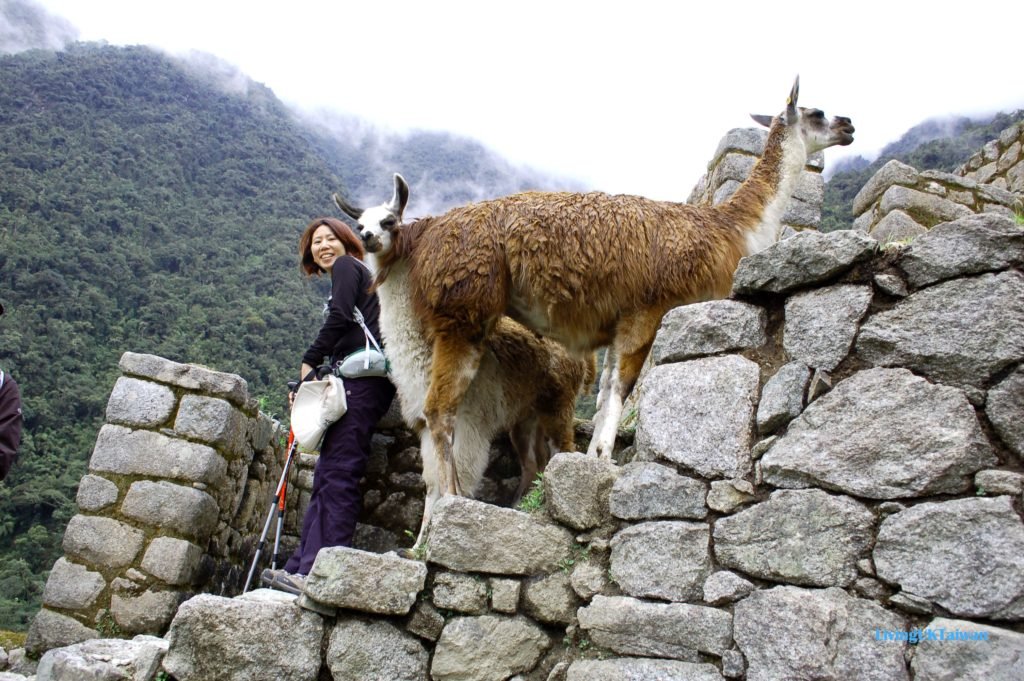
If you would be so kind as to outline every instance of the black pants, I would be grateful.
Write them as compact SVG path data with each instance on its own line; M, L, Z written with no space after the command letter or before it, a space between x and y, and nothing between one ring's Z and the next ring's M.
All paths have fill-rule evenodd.
M365 472L370 452L370 442L374 427L387 410L396 392L389 379L380 377L344 379L348 409L341 419L329 427L325 434L318 460L315 467L311 500L303 521L300 545L283 568L291 574L308 574L320 549L324 547L351 545L362 504L359 482Z

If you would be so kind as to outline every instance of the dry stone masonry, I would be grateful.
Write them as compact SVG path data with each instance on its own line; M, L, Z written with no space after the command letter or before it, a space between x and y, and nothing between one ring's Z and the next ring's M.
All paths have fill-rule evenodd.
M853 212L855 217L854 228L869 233L880 242L905 241L922 234L938 224L979 213L997 213L1011 218L1016 214L1024 214L1024 125L1018 123L1003 131L997 139L988 143L964 165L952 173L921 171L893 159L872 177L854 199Z
M386 416L375 439L357 548L322 550L309 577L306 596L318 612L300 608L292 596L261 589L237 595L283 460L280 429L255 409L240 378L128 353L72 521L30 637L31 650L44 652L35 681L93 678L152 679L158 667L177 681L249 680L516 681L867 679L1024 679L1024 229L1007 214L996 190L1014 193L1020 132L1018 125L981 156L1006 183L981 189L978 177L952 179L887 167L863 209L882 219L898 210L923 221L914 191L964 208L936 207L909 246L868 228L824 234L807 229L740 263L731 299L678 308L666 316L635 394L615 464L576 453L558 454L546 469L540 508L530 513L506 507L516 478L496 463L479 500L447 496L437 503L423 554L411 560L392 552L418 524L422 492L414 440ZM313 456L301 458L288 511L296 519L307 500ZM112 625L133 640L110 639Z

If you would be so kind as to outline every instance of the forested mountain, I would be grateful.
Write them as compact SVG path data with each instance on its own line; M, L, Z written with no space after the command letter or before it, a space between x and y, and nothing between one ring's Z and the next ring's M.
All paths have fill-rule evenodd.
M887 145L873 162L857 157L841 161L826 183L822 216L821 231L829 231L851 228L854 217L852 213L853 199L868 180L888 161L895 159L921 170L952 171L965 162L987 142L998 137L1000 132L1020 120L1024 120L1024 109L1010 114L1000 113L980 119L961 117L925 121L909 130L897 140Z
M297 267L297 235L314 215L337 215L329 196L339 189L354 197L390 198L392 170L401 170L416 187L420 177L441 188L430 209L529 187L551 188L540 175L511 167L475 142L442 134L416 133L401 137L338 134L338 120L314 126L300 122L263 86L234 77L232 90L215 72L180 63L149 49L76 44L61 52L38 50L0 57L0 294L8 312L0 319L0 365L20 381L26 422L20 459L0 489L0 628L23 628L36 609L47 572L59 554L63 528L73 512L77 484L85 471L123 351L142 352L240 374L268 412L283 414L286 382L295 375L300 357L316 330L327 282L303 279Z

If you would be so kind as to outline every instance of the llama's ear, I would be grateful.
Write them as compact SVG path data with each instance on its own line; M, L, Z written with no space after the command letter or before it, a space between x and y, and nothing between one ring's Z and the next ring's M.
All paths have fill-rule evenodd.
M750 114L751 118L760 125L770 128L772 123L773 117L764 115L758 115Z
M787 100L786 114L787 124L794 124L798 119L798 111L797 106L799 91L799 76L797 76L792 87L791 91Z
M394 173L394 193L388 208L394 214L401 220L403 214L408 202L410 194L409 186L400 174Z
M362 209L354 207L346 202L339 194L335 193L331 195L338 208L344 213L353 219L358 221L358 220L362 215L364 211Z

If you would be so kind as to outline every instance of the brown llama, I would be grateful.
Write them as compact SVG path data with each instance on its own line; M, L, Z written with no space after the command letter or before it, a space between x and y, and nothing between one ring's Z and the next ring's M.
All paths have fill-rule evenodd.
M457 412L453 458L457 474L468 494L481 482L488 463L491 443L501 432L507 432L521 467L520 483L514 499L518 502L553 453L575 449L574 432L575 403L579 393L593 383L595 371L592 353L586 360L573 359L561 345L540 337L509 318L502 317L484 343L479 367ZM368 264L377 272L374 285L381 301L380 328L392 366L391 377L398 390L403 418L419 437L426 491L424 509L416 546L422 545L434 503L442 494L433 440L423 411L431 375L433 339L413 310L407 255L415 238L401 223L408 195L395 194L391 203L366 210L364 221L374 225L389 224L389 231L378 235L359 228L368 253Z
M592 193L529 192L456 208L441 216L424 218L406 227L418 243L407 256L413 309L433 338L431 377L424 410L436 452L443 493L464 492L452 459L456 415L481 362L486 342L504 314L580 355L608 345L589 452L610 459L624 400L631 391L665 312L678 305L727 297L739 259L774 244L780 231L780 218L810 154L835 145L851 144L854 130L849 118L835 117L829 125L822 110L797 107L799 83L797 78L783 112L772 119L763 156L730 199L715 206L663 202L635 196ZM362 213L339 200L341 209L357 220ZM395 224L364 225L364 229L385 232ZM396 177L396 195L409 193L403 179ZM753 117L764 125L768 117Z

